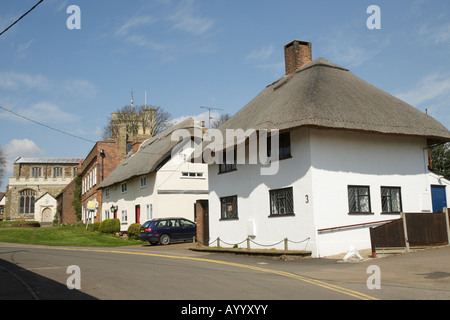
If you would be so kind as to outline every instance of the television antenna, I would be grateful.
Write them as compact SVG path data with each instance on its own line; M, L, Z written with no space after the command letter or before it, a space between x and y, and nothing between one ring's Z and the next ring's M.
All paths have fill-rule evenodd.
M200 108L205 109L209 110L208 111L208 127L210 130L210 120L212 119L211 116L211 110L222 110L224 109L214 108L210 107L200 106Z

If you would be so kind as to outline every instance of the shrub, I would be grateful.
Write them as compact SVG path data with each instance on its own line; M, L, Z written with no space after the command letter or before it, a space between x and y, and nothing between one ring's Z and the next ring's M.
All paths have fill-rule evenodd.
M138 240L138 238L140 230L141 224L137 223L134 223L130 225L127 231L128 238L131 239Z
M120 220L118 219L107 219L103 221L102 221L100 225L99 230L100 231L103 233L114 234L120 231Z
M100 226L101 222L95 222L92 226L92 230L94 231L98 231L100 230Z

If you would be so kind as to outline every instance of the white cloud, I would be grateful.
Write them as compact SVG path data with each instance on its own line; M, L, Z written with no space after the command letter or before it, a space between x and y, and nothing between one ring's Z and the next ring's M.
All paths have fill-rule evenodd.
M32 75L23 73L13 72L0 72L0 87L4 87L2 88L17 90L25 88L26 89L37 89L47 91L51 90L53 87L50 80L44 76L40 75Z
M87 98L94 98L97 92L98 91L96 86L87 80L83 79L74 79L76 80L71 80L65 81L65 89L70 93L75 96L83 96Z
M42 156L46 153L37 146L35 142L29 139L25 138L26 139L14 139L10 141L7 145L3 147L5 154L6 166L5 171L5 175L3 181L7 181L7 178L13 175L13 164L14 160L18 157L38 157Z
M247 55L246 60L251 61L265 61L271 57L275 50L275 49L274 45L270 44L272 45L265 46L259 50L254 51Z
M54 123L69 123L77 121L80 117L78 115L67 112L58 106L52 103L48 102L40 102L34 104L27 108L15 108L9 107L7 108L13 112L2 111L0 114L0 118L6 119L9 121L18 121L27 122L31 120L44 124L51 125ZM11 113L14 112L15 114Z
M115 35L118 35L123 36L128 35L131 29L140 27L145 25L149 25L157 21L157 19L152 16L146 15L148 16L140 16L134 17L130 19L118 29L115 33Z
M450 96L450 79L438 73L434 73L423 78L416 86L416 87L406 92L400 93L396 95L399 99L403 100L414 106L419 105L444 96Z
M430 41L435 44L448 43L450 43L450 23L438 26L433 27L429 27L426 25L422 25L420 28L418 33L420 37L421 41L425 41L425 43L429 43Z
M193 5L194 1L192 0L183 0L176 8L174 13L166 19L172 23L172 28L180 30L187 33L195 35L199 35L203 34L212 28L214 24L214 20L206 17L202 17L196 14L195 9Z
M172 120L171 122L174 126L175 125L189 118L190 117L194 119L192 120L199 122L199 121L203 121L205 122L205 126L208 127L209 121L209 113L210 112L206 111L205 112L195 115L191 115L181 116ZM210 115L211 119L210 121L211 125L218 119L220 118L220 113L216 111L211 111Z
M327 34L322 36L320 40L320 45L324 52L324 56L328 57L329 60L342 65L343 67L350 68L358 67L371 60L381 52L386 47L390 44L390 37L369 37L368 36L353 30L348 26L342 26Z

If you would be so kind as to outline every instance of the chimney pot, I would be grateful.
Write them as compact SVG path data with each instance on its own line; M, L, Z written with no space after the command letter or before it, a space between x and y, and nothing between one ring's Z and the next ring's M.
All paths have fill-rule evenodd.
M311 42L295 40L284 46L285 57L285 61L286 75L291 74L298 70L308 63L312 61Z

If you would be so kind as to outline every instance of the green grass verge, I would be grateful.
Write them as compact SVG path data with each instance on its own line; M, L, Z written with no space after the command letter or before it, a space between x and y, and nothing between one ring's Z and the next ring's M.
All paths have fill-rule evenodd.
M137 240L124 239L116 236L95 231L86 230L84 225L72 225L68 226L62 226L31 228L9 227L0 227L0 242L41 245L54 246L70 246L93 247L114 247L136 245L141 245L145 243Z

